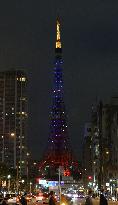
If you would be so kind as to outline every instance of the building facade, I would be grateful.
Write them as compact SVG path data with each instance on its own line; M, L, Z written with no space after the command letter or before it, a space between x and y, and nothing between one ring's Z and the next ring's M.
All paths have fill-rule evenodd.
M92 142L91 144L92 130L91 123L86 123L85 125L84 134L83 149L83 167L82 165L83 169L83 179L84 187L87 188L91 187L92 183L91 185L92 179L92 173L93 175L92 170Z
M24 71L22 70L7 70L9 71L0 72L0 161L3 162L11 168L15 168L15 170L17 166L20 175L24 174L25 172L25 164L27 149L26 150L27 140L27 77Z
M118 175L118 124L118 98L114 96L109 104L102 104L102 102L98 103L93 109L92 107L91 124L91 140L89 145L89 147L91 143L91 150L92 168L93 188L97 190L98 190L102 187L103 187L111 192L115 191L116 185L117 187ZM86 157L86 152L85 154L85 159Z

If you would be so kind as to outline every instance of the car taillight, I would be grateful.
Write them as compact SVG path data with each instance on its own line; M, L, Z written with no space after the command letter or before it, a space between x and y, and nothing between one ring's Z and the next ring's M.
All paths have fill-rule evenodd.
M19 202L19 198L16 198L16 201Z

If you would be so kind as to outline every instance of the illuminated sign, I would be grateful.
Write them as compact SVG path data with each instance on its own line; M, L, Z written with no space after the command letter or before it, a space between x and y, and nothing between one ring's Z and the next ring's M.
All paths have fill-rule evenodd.
M48 184L47 183L47 181L42 179L39 179L39 184L44 185Z
M49 187L52 186L52 187L60 185L59 184L59 182L57 181L48 181L48 185ZM61 185L65 184L64 183L64 181L61 181Z

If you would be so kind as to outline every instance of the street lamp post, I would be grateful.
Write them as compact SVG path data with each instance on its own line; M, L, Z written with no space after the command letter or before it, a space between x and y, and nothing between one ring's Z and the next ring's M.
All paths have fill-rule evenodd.
M17 172L16 181L16 190L19 195L19 170L18 163L16 167Z
M10 191L10 183L11 175L9 175L7 176L8 180L8 194Z
M64 172L62 165L61 167L60 165L58 170L59 182L59 194L60 204L61 202L61 176L62 172Z
M30 182L30 193L31 195L32 187L32 182Z
M27 151L26 157L27 155L27 162L26 160L27 165L26 169L27 177L27 183L28 185L29 175L29 157L30 155Z
M14 132L13 132L9 135L14 138L14 169L16 169L16 136Z
M4 136L2 136L2 162L4 162Z
M99 175L98 180L99 178L98 183L98 187L100 191L103 185L103 141L102 136L103 138L102 133L102 115L103 105L101 101L99 104L98 116L99 116L98 124L99 128Z

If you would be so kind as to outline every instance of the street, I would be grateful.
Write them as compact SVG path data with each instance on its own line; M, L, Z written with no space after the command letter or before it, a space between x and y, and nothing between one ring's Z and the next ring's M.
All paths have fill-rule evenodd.
M77 199L76 201L75 199L71 205L84 205L85 203L85 199ZM112 201L108 201L108 205L118 205L118 201L116 202ZM39 202L35 203L29 202L28 205L43 205L43 203ZM93 205L99 205L99 200L97 199L92 199L93 201Z
M85 199L77 199L79 200L75 200L73 203L73 205L84 205L85 203ZM93 203L93 205L99 205L99 200L97 199L92 199ZM112 201L108 201L108 205L118 205L118 201L116 202Z

